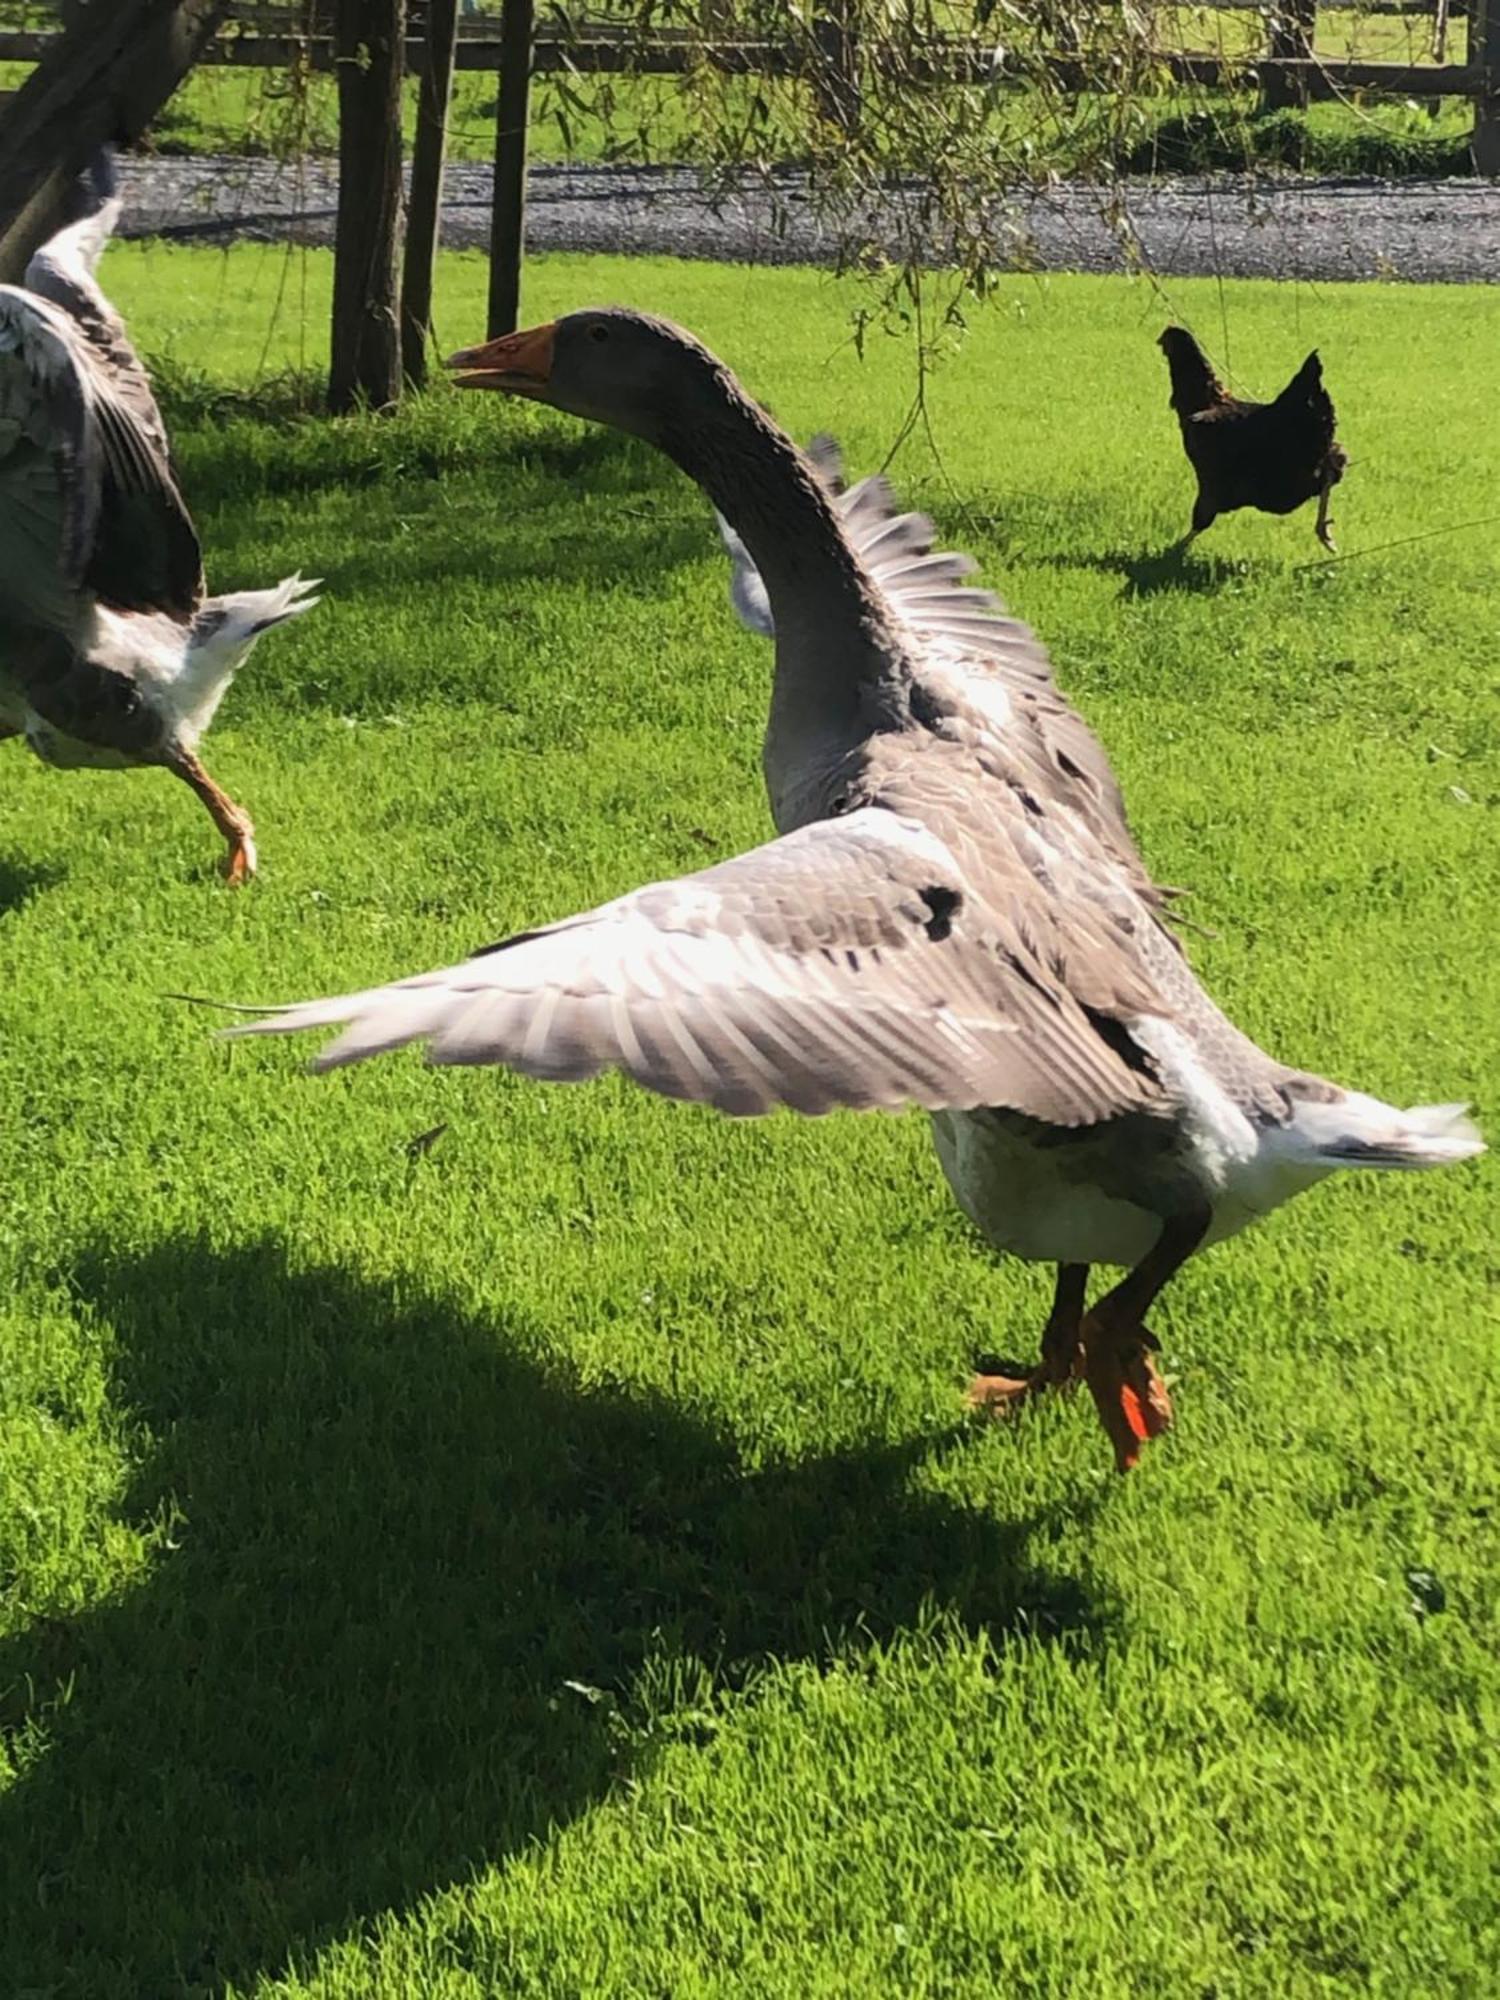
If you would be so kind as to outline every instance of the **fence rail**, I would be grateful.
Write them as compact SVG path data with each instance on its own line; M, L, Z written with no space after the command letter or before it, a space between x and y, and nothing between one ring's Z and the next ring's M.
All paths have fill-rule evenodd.
M1417 97L1481 97L1489 69L1492 89L1500 89L1500 34L1496 35L1495 62L1421 63L1314 57L1225 56L1208 52L1161 52L1156 61L1171 79L1211 88L1279 79L1316 99L1355 91ZM802 50L791 43L771 40L704 41L695 36L657 37L646 43L624 33L602 30L566 39L537 38L532 51L532 72L682 74L703 64L728 73L792 77L806 68ZM218 35L199 60L204 65L281 69L298 61L320 72L334 69L333 45L327 37L243 32ZM958 38L934 42L915 70L916 79L935 86L986 83L1021 88L1028 78L1021 72L1008 73L991 48ZM502 66L499 34L470 30L459 38L455 59L458 70L498 72ZM0 31L0 61L33 62L41 59L56 36L44 31ZM1047 59L1048 72L1065 89L1084 90L1092 80L1087 66L1075 57L1057 56ZM420 74L425 60L425 43L409 38L405 54L409 73Z

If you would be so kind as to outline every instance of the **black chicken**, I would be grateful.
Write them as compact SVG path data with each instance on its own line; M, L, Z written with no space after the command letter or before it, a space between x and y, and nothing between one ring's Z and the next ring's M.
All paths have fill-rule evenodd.
M1314 350L1274 402L1260 403L1234 398L1224 389L1192 334L1176 326L1165 329L1158 342L1166 355L1171 379L1170 406L1178 416L1184 447L1199 482L1189 531L1183 547L1222 514L1247 506L1278 515L1290 513L1315 496L1319 499L1315 533L1326 548L1335 549L1328 509L1331 489L1342 477L1348 458L1335 439L1335 411L1323 383L1320 359Z

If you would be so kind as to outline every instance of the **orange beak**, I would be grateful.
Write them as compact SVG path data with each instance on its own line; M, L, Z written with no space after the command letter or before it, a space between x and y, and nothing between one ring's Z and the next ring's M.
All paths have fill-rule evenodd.
M504 335L479 346L460 351L448 357L445 367L456 372L456 387L488 389L533 396L543 396L550 378L556 322Z

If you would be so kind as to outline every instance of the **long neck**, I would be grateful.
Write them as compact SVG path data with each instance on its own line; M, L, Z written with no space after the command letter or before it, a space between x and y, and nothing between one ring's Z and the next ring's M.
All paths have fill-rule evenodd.
M695 397L693 410L663 427L656 442L699 484L745 543L766 585L777 634L777 702L879 710L881 692L904 683L904 656L878 595L849 544L825 489L791 441L741 390L726 370L715 377L710 395Z

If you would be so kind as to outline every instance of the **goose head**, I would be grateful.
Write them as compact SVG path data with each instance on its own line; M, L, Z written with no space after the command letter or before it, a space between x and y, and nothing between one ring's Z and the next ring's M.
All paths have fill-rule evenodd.
M623 307L580 310L549 323L506 335L451 355L446 363L460 388L498 391L540 402L663 445L684 426L709 417L742 396L728 369L686 330L655 316Z

